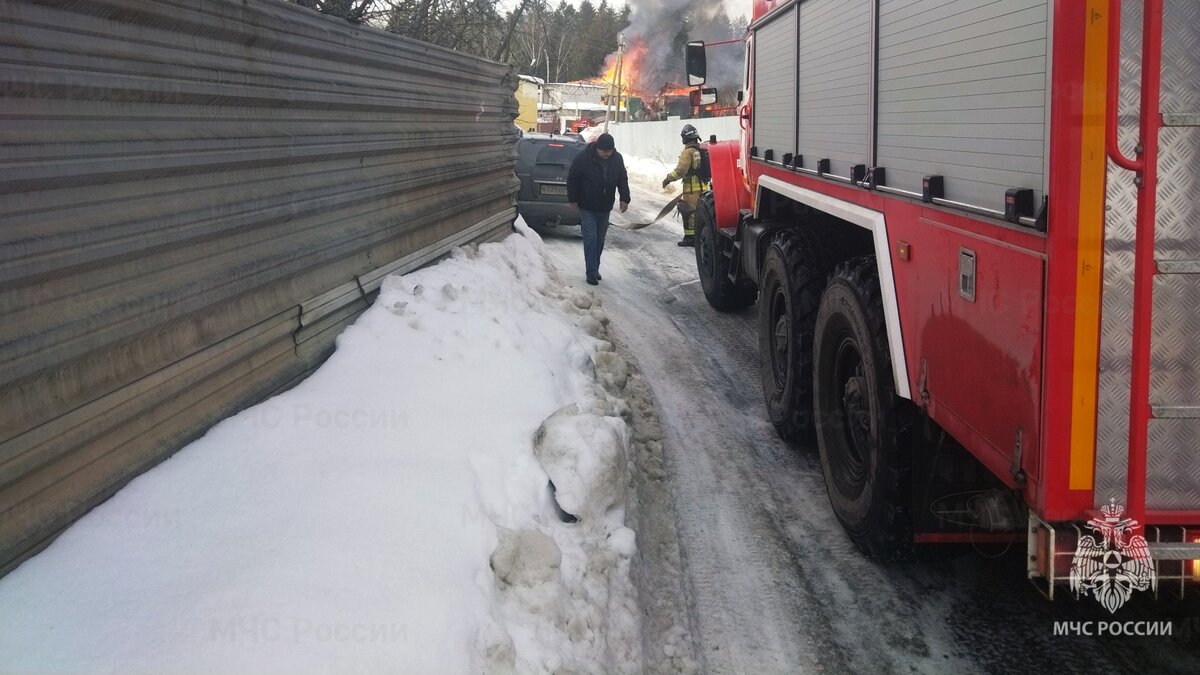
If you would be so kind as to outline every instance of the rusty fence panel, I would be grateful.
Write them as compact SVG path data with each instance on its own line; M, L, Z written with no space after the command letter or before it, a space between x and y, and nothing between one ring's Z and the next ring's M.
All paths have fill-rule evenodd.
M515 79L508 67L326 17L277 0L0 0L0 575L47 544L70 522L218 421L303 377L332 351L334 335L363 310L385 273L407 271L438 257L454 245L502 237L515 217Z

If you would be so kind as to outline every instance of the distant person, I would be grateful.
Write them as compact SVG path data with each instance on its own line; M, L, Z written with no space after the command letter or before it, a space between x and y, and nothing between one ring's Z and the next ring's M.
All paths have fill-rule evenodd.
M615 141L609 133L603 133L575 158L569 171L567 183L568 199L572 207L578 209L581 220L586 280L589 285L596 285L601 279L599 265L609 224L609 217L614 205L616 192L620 193L620 212L625 213L631 200L627 173L621 154L615 151Z
M694 245L695 214L700 197L706 188L700 176L701 160L698 131L690 123L681 129L681 137L684 147L681 151L676 167L662 180L662 187L666 188L671 182L682 179L682 194L677 208L683 220L684 237L677 245L685 247Z

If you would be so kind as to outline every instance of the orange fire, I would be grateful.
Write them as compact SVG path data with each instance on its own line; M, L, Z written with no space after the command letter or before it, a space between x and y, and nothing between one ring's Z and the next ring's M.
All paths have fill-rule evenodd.
M648 48L640 38L635 38L626 48L621 56L620 63L620 73L621 87L624 95L638 96L642 91L640 66L647 52ZM599 78L595 80L597 84L606 84L615 87L618 77L618 56L616 52L607 56Z
M688 96L691 90L687 87L670 82L664 84L657 94L661 97L676 96Z

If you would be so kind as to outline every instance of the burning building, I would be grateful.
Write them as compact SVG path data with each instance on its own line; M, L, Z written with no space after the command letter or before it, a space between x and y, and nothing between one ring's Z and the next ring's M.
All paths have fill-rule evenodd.
M687 117L693 116L695 112L690 102L690 89L685 86L679 85L673 82L667 82L659 88L657 94L654 99L656 111L661 115Z
M684 75L683 47L689 39L719 40L740 37L745 32L745 19L731 23L720 3L702 3L697 0L645 0L633 8L623 48L609 55L596 77L572 82L546 84L543 108L556 110L556 131L571 130L583 125L597 125L605 119L624 121L659 120L670 116L693 117L732 113L733 108L692 108L687 87L677 83ZM718 88L719 105L731 105L740 86L743 58L740 46L734 45L709 62L709 86Z
M590 79L550 86L559 87L564 91L563 112L571 110L567 92L589 90L593 95L591 102L603 106L598 112L611 112L610 120L619 121L634 121L662 119L668 116L690 116L695 112L689 102L690 89L671 81L662 82L656 69L646 68L654 60L648 57L650 50L640 38L632 39L626 49L609 55L599 76Z
M684 47L689 40L717 41L743 37L746 27L746 19L730 20L722 3L701 2L697 0L646 0L633 6L629 26L624 32L626 45L618 62L618 52L609 55L598 77L588 81L612 84L621 80L623 97L635 97L645 103L638 114L631 108L631 119L660 119L668 116L706 116L715 112L714 106L693 110L688 99L689 89L676 83L684 76ZM720 104L731 105L741 84L744 56L740 43L725 48L709 59L708 81L704 86L717 88Z

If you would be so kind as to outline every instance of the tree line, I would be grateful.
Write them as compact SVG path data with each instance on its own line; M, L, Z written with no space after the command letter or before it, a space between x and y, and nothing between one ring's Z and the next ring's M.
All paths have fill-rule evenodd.
M294 3L347 21L372 25L383 30L490 59L511 63L519 73L540 77L549 82L571 81L596 77L601 71L606 57L617 49L619 35L630 28L630 6L582 0L577 7L560 0L556 5L547 0L520 0L515 9L501 9L498 0L289 0ZM683 48L690 36L710 40L740 36L745 31L745 19L730 20L720 3L689 1L662 19L671 25L635 27L649 41L657 69L671 80L682 81ZM741 52L736 53L737 66L730 71L740 72Z
M616 50L619 33L629 25L629 7L624 5L618 8L603 0L598 5L589 0L584 0L576 7L561 1L556 6L545 0L523 0L515 9L503 10L498 0L288 0L302 6L355 23L369 24L386 31L490 59L511 63L520 73L537 76L550 81L568 81L593 77L599 72L606 56Z

